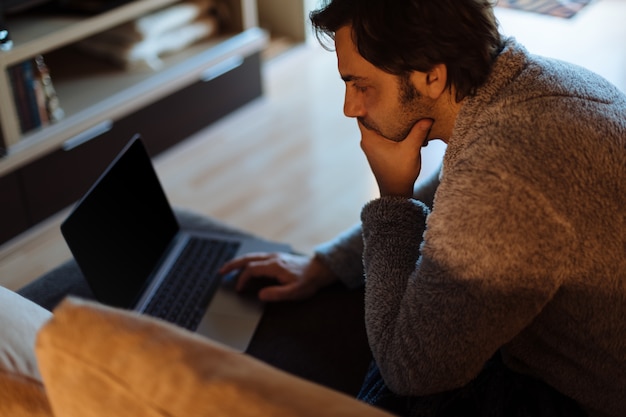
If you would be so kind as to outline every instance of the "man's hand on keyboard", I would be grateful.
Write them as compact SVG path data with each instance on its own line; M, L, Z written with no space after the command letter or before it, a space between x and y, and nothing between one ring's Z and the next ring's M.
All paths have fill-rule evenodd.
M221 275L239 271L236 290L243 291L251 287L256 287L255 282L263 279L266 283L268 278L274 281L275 285L269 285L262 288L258 291L258 298L262 301L282 301L308 298L316 293L319 289L334 282L336 278L331 271L314 257L284 253L251 253L227 262L220 270Z

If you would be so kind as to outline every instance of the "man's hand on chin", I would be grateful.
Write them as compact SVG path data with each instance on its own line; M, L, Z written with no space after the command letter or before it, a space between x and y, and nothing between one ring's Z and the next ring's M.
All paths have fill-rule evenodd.
M421 148L427 141L428 134L433 123L433 119L422 119L415 124L405 139L399 142L392 141L381 136L377 133L366 128L359 122L359 128L361 132L361 147L365 154L379 186L381 196L393 196L410 198L413 194L413 188L421 170Z

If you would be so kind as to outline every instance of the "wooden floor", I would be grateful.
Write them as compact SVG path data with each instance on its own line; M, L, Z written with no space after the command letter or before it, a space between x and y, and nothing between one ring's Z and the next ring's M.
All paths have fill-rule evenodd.
M267 238L291 243L297 250L306 252L358 221L361 205L378 194L374 180L360 149L358 130L354 121L344 117L342 111L344 86L337 73L335 55L313 44L298 46L264 63L265 96L193 136L156 159L155 166L172 204L187 207ZM585 66L601 74L626 91L626 51L622 45L626 35L626 2L619 0L597 0L572 19L560 19L511 10L497 9L503 33L513 35L533 52L566 60ZM19 288L71 256L60 235L59 224L67 212L63 212L0 248L0 284L11 289ZM441 143L432 142L423 155L424 171L433 170L445 149Z

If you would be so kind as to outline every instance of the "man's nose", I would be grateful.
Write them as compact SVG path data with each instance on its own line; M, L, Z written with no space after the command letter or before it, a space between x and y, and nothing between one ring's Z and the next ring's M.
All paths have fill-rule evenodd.
M344 102L344 116L352 118L361 117L365 115L365 110L363 105L361 101L357 98L347 89L346 92Z

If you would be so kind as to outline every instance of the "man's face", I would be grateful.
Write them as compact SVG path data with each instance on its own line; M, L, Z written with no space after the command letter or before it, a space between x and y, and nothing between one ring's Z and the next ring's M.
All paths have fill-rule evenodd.
M344 114L348 117L355 117L361 125L388 139L395 141L402 141L408 134L414 124L421 119L432 116L432 100L421 95L414 85L409 77L395 76L379 69L363 58L359 53L352 39L351 26L344 26L335 33L335 45L338 61L339 72L346 85L346 89L344 105Z

